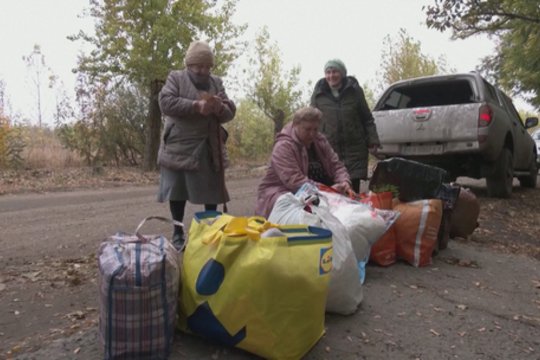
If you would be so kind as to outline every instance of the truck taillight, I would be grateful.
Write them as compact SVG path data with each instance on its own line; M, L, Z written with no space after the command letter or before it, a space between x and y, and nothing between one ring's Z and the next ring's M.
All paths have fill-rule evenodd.
M491 122L493 118L493 113L490 107L486 104L485 104L481 106L479 110L478 127L484 127L488 126Z

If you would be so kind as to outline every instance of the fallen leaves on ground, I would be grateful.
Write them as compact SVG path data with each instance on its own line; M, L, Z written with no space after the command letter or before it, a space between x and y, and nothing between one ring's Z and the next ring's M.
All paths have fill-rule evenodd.
M451 265L454 265L462 267L473 268L480 268L479 264L474 260L464 259L460 259L455 257L449 256L445 256L447 257L441 257L441 260Z
M0 285L0 290L9 286L9 283L23 284L28 282L37 283L48 283L51 287L55 288L67 286L79 286L94 277L96 264L95 254L84 257L61 259L48 259L41 261L20 265L11 265L6 267L2 272L3 281Z
M530 189L519 187L515 187L511 198L505 199L490 198L484 195L485 189L479 188L473 191L479 194L478 198L480 202L481 209L478 221L480 225L468 239L463 241L471 242L487 246L497 251L509 253L524 254L540 260L540 226L538 215L540 211L540 188Z

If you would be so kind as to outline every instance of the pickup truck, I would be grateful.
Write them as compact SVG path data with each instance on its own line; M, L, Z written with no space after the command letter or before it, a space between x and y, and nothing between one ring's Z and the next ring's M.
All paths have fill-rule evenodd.
M527 129L538 125L538 118L530 117L523 123L510 98L475 72L446 75L435 75L398 81L387 88L377 102L373 110L374 117L381 144L377 152L379 158L400 157L439 167L447 171L449 182L460 176L486 179L488 196L506 198L512 195L513 178L517 177L521 186L536 188L538 171L536 146Z

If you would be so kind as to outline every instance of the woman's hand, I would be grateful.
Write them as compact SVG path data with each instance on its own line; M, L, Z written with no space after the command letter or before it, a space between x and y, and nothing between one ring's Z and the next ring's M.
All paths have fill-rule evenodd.
M213 109L212 113L219 116L220 115L223 113L225 105L223 100L221 97L217 96L213 96L211 99L212 109Z
M345 194L347 195L352 191L350 183L346 181L343 182L334 184L334 185L331 187L343 194Z
M200 114L204 116L210 115L212 110L207 101L208 100L197 100L193 102L193 105L195 112Z
M206 99L198 100L194 102L194 106L196 111L202 115L207 116L212 114L219 115L224 111L224 106L223 102L221 98L217 96L211 96Z

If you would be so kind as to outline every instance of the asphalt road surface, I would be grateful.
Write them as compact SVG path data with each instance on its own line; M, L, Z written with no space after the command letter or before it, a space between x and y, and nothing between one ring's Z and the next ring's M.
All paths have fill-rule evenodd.
M304 359L540 359L540 263L531 257L501 253L460 240L450 242L449 247L433 259L433 264L423 268L416 268L401 262L388 267L368 266L363 302L357 312L350 316L326 315L326 333ZM58 193L7 195L0 198L0 359L83 359L93 360L103 358L103 350L98 339L97 322L98 292L96 286L97 270L94 255L103 238L119 231L132 232L142 218L150 215L169 216L167 205L155 202L156 187L131 187ZM199 338L178 332L170 359L253 359L257 357L238 350L222 348ZM229 212L234 215L252 215L258 178L229 181L228 185L232 200L229 204ZM144 233L170 233L170 226L151 221L144 229ZM189 224L194 211L202 210L200 206L188 205L185 223Z

